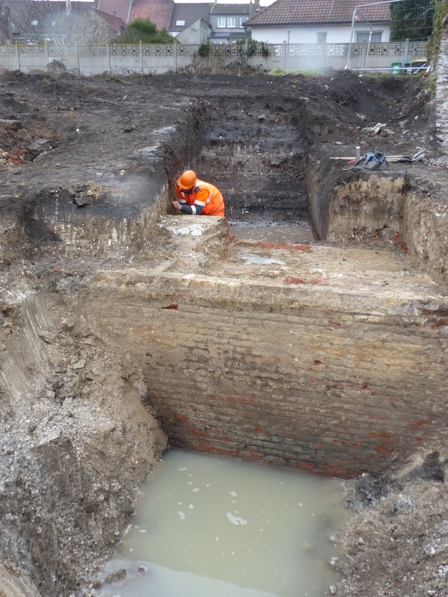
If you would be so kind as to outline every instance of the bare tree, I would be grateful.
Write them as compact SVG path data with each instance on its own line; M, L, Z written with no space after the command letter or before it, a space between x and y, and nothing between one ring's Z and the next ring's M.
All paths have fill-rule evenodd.
M71 2L71 0L58 1L40 0L21 0L11 3L11 27L13 38L22 43L40 43L63 44L86 43L90 35L89 29L90 17L90 7L94 3L84 2Z

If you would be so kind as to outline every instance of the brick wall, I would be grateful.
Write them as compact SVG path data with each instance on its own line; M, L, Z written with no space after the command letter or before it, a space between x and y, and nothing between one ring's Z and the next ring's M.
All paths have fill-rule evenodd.
M304 471L346 477L365 471L383 470L391 459L401 459L415 446L445 432L446 391L448 338L442 313L446 306L434 298L413 300L388 297L380 299L312 287L296 287L177 274L156 274L133 272L98 272L84 314L103 336L120 345L144 369L150 392L149 399L174 446L231 456Z

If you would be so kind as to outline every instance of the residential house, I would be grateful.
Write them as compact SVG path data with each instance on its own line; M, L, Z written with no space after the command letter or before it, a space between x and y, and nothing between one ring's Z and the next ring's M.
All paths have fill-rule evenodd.
M372 42L388 42L390 33L390 3L367 6L361 4L359 0L278 0L272 4L262 9L245 23L245 27L252 32L252 36L254 40L270 43L296 43L313 44L361 42L370 40ZM357 8L353 28L352 24L355 8Z
M90 8L90 10L86 13L84 43L97 44L117 41L126 28L125 22L120 18L109 14L94 8Z
M200 44L208 40L214 43L227 43L250 38L250 34L244 27L245 22L259 10L259 0L243 4L219 4L217 0L207 3L199 2L177 3L172 0L55 0L49 1L27 0L0 0L0 33L3 43L80 43L102 43L115 41L128 24L138 19L150 20L160 29L165 29L183 44Z
M98 30L108 31L101 41L107 41L116 34L110 27L105 25L104 30L99 24L101 16L90 12L94 6L94 2L76 1L67 2L63 0L50 2L25 0L4 0L2 7L2 43L16 43L28 44L51 43L61 44L68 43L87 43L90 33L90 25L94 23Z
M172 0L97 0L97 9L122 19L127 24L139 19L152 21L159 29L165 29L181 43L190 44L200 44L208 39L214 43L226 43L250 38L250 34L244 29L244 24L259 8L259 0L243 4L218 4L218 2L203 3L199 2L177 3Z
M176 36L176 39L182 44L199 45L207 42L210 36L211 32L211 27L209 23L204 19L200 18L191 25L187 27Z
M244 25L255 12L257 5L251 3L241 4L219 4L215 1L210 11L210 23L212 28L212 32L210 36L210 42L218 44L224 44L250 38L250 33L245 29Z
M119 18L123 20L127 26L129 22L132 3L130 0L97 0L96 8L106 13Z
M211 27L209 20L212 3L175 3L168 32L181 43L186 44L200 44L207 41L211 33Z
M244 28L244 22L253 15L259 7L259 0L243 4L218 4L217 0L212 3L201 3L197 2L183 3L176 3L172 0L98 0L98 9L121 18L126 24L138 19L149 19L160 29L164 28L180 42L188 44L199 44L208 39L214 43L225 43L250 38L250 34Z

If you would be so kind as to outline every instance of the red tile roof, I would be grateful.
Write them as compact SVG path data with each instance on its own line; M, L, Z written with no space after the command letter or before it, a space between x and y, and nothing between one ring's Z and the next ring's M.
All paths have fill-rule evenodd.
M171 18L174 8L174 0L133 0L99 0L98 9L102 11L120 18L127 24L137 19L148 19L156 25L159 30L163 28L168 29L170 24Z
M135 0L131 9L131 16L128 22L131 22L137 19L148 19L156 25L158 29L168 29L171 21L171 17L174 9L174 0Z
M271 5L263 9L246 22L246 26L270 26L333 23L351 23L354 9L361 4L367 3L367 1L357 0L278 0ZM357 12L363 20L368 20L374 22L390 22L390 4L380 4L374 6L359 8Z

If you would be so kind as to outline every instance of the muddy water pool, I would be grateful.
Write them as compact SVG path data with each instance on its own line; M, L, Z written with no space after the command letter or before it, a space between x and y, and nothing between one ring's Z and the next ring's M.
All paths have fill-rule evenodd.
M340 555L331 537L344 525L349 515L342 503L341 480L328 479L175 449L168 451L154 473L150 474L142 486L132 525L117 551L116 558L105 567L103 578L125 568L127 572L125 580L104 585L99 594L105 597L316 597L329 593L329 587L338 581L331 564Z

